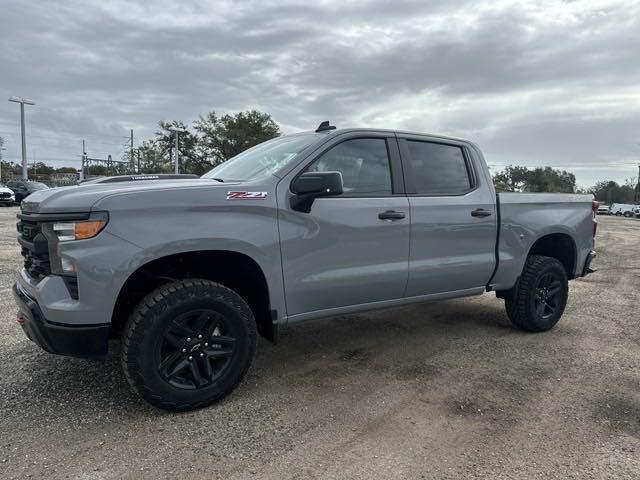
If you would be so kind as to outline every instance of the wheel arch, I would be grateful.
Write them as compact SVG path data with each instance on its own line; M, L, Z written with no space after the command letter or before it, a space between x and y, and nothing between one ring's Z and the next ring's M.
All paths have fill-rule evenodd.
M127 278L120 288L112 314L111 330L113 336L119 335L131 312L144 296L161 285L185 278L200 278L215 281L237 292L247 303L253 312L259 334L275 343L277 339L277 326L274 322L277 315L271 308L271 302L269 288L264 270L256 260L244 252L219 249L221 250L199 250L176 252L150 259L139 265Z
M527 257L534 255L541 255L555 258L563 264L569 280L575 278L575 274L577 261L577 248L573 237L567 233L560 232L543 235L534 242L527 253Z

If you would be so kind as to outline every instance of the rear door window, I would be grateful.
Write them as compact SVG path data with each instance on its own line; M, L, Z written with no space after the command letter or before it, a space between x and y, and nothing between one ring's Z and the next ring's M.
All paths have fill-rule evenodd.
M471 190L473 185L468 164L462 148L458 146L430 142L407 140L407 145L410 156L409 160L411 167L411 172L413 184L417 195L456 195L463 194Z

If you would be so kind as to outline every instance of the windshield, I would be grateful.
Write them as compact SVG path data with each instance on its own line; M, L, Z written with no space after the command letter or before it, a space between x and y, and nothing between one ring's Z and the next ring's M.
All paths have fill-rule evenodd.
M48 189L49 187L46 185L42 183L38 182L29 182L29 183L27 186L29 189L34 190Z
M302 134L275 138L255 146L224 162L205 174L201 178L211 178L219 181L230 182L238 181L242 182L259 180L272 174L285 165L306 147L315 142L319 138L314 134Z

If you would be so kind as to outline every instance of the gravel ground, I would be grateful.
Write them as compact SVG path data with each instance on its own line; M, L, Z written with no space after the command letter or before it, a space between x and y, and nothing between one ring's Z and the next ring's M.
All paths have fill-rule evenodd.
M598 273L572 283L568 310L555 330L542 334L527 334L511 328L501 302L492 295L334 318L287 328L278 346L260 341L255 365L239 389L218 406L184 414L170 414L149 407L131 393L119 367L117 342L105 364L48 355L26 339L15 321L15 307L9 291L21 261L15 240L14 209L0 209L0 478L71 478L94 479L147 478L401 479L520 478L640 478L640 329L640 220L600 217Z

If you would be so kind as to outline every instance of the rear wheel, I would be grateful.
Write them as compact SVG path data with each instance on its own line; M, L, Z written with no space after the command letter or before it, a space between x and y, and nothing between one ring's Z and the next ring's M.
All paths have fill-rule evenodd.
M557 259L545 256L533 255L528 257L520 279L511 291L505 296L505 304L508 316L513 324L522 329L534 332L539 332L551 329L560 319L564 311L568 296L568 283L567 274L563 266Z
M244 377L253 359L256 343L256 328L253 315L247 304L238 294L224 286L208 280L182 280L165 285L148 294L133 312L123 333L122 363L124 371L131 386L141 397L153 405L162 409L184 411L204 407L221 399L231 392Z
M630 212L624 212L623 216L628 218L632 216L632 213Z

